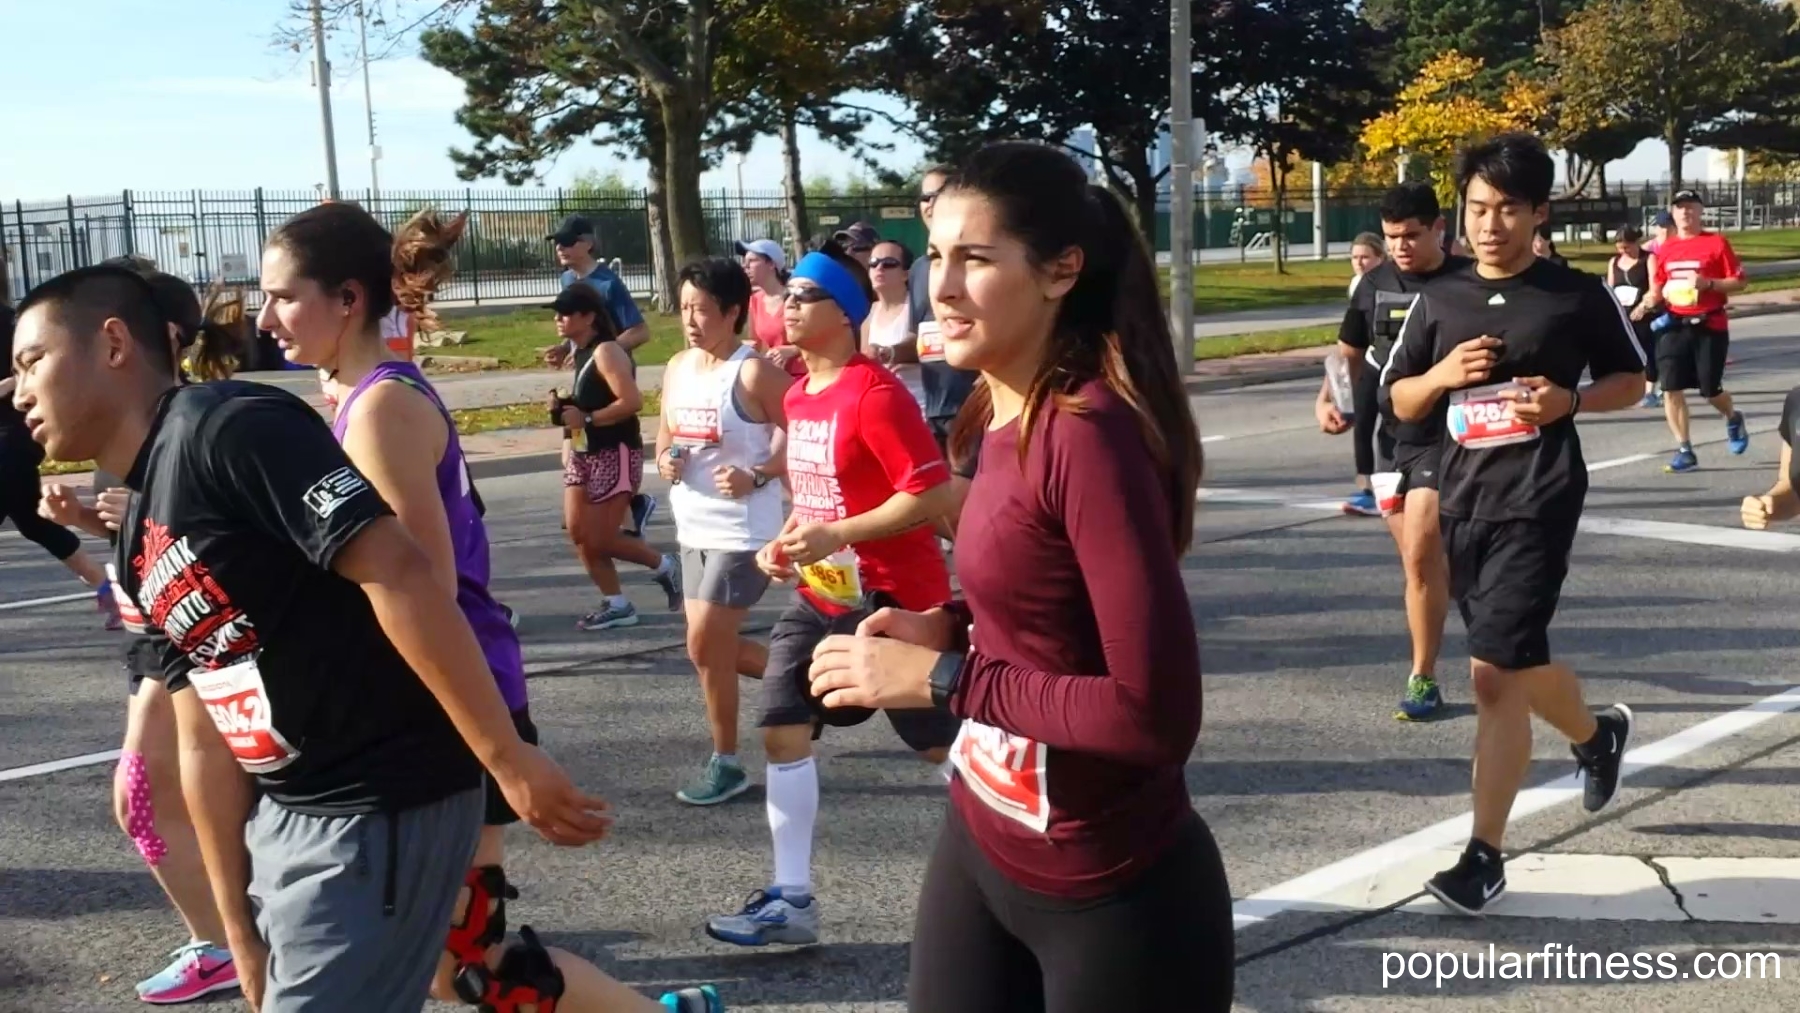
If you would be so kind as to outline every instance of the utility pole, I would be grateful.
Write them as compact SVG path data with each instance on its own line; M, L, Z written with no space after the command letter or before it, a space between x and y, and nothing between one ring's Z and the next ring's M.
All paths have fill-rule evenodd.
M321 118L326 158L328 198L334 201L340 199L340 194L330 96L330 71L325 49L325 34L321 0L311 0L311 13L315 54L315 73L320 99Z
M1171 0L1171 109L1170 124L1172 145L1170 243L1170 295L1177 365L1184 374L1193 374L1196 350L1193 326L1193 142L1191 28L1191 0Z
M376 142L375 120L373 110L367 32L366 8L363 0L358 0L357 11L359 22L362 67L364 83L370 165L371 203L375 208L379 207L378 163L382 153Z
M1328 253L1327 214L1323 165L1315 159L1312 164L1313 204L1314 208L1313 221L1315 260L1326 261Z

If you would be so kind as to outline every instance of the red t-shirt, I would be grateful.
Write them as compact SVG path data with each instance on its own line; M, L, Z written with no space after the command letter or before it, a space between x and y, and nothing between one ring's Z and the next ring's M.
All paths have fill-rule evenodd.
M787 418L787 467L792 487L793 515L803 522L833 521L864 514L881 506L897 492L919 495L949 480L949 471L913 398L894 375L859 353L827 388L808 393L806 381L791 385L784 399ZM846 612L858 592L882 591L892 595L903 609L922 611L950 599L948 570L933 530L928 524L895 536L853 545L854 568L847 558L833 557L802 573L800 592L824 612ZM853 568L861 589L844 579L849 575L832 567ZM820 588L839 592L835 598Z
M759 291L753 292L750 302L750 327L753 337L768 349L783 347L789 344L786 338L784 296L780 295L769 296ZM785 369L796 380L804 379L807 373L803 360L797 355L786 364Z
M1743 268L1728 240L1721 234L1705 232L1692 237L1670 236L1655 252L1656 266L1652 284L1663 296L1668 310L1678 316L1707 316L1707 327L1719 330L1726 329L1726 294L1713 290L1695 290L1692 279L1729 280L1743 277Z

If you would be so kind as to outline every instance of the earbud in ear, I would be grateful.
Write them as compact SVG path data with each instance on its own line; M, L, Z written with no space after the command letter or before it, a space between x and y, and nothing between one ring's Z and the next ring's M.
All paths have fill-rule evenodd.
M342 300L345 307L348 308L353 306L355 299L354 293L347 289L342 292Z

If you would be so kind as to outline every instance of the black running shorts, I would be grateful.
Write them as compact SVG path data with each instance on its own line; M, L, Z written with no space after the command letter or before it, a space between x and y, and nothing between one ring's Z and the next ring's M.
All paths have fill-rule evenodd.
M1445 516L1441 517L1443 538L1449 563L1450 591L1466 624L1469 656L1507 670L1522 670L1547 664L1551 659L1547 632L1558 606L1578 522L1547 522L1539 520L1492 522Z
M874 595L869 608L835 616L827 616L797 592L771 629L767 663L762 681L763 713L759 728L812 725L817 739L825 725L846 726L861 724L873 716L873 711L862 708L823 708L810 691L810 671L814 649L829 634L853 634L859 622L885 603L881 594ZM962 722L944 709L907 709L887 711L887 718L897 734L912 750L923 751L952 745Z
M1403 475L1401 487L1402 494L1417 489L1438 490L1441 459L1441 445L1436 443L1425 445L1402 443L1395 445L1393 469Z
M1711 399L1723 392L1723 376L1728 356L1729 330L1713 330L1697 323L1690 324L1678 318L1677 322L1659 336L1656 349L1658 382L1664 391L1696 391L1700 396Z

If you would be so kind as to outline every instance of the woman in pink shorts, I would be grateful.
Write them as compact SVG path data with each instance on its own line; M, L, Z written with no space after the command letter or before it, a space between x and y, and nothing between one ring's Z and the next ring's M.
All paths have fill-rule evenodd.
M599 292L586 284L567 286L553 304L558 335L576 346L570 397L553 396L552 417L566 429L572 446L564 472L564 515L566 528L580 560L605 599L599 608L578 620L577 629L595 631L638 625L636 608L624 594L614 560L624 560L647 568L666 595L670 612L682 609L682 582L678 558L655 550L643 539L623 535L620 529L632 498L640 489L645 461L639 417L642 401L630 355L616 342L617 330Z

